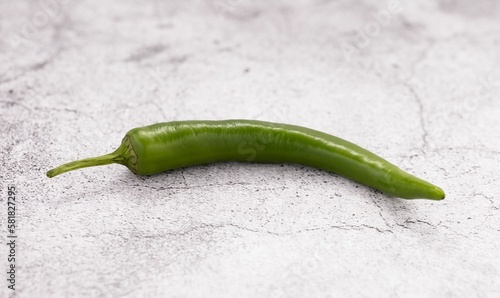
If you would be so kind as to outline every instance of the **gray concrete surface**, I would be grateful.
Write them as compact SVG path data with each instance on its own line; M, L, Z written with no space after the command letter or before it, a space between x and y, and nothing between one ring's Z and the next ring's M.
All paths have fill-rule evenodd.
M7 288L8 246L1 245L1 297L500 297L500 184L500 4L496 1L325 1L256 1L234 0L198 1L16 1L0 0L0 101L2 240L7 243L7 185L14 184L17 189L16 292ZM116 148L127 129L169 120L246 118L298 124L340 136L380 154L405 169L445 188L448 196L443 202L409 201L391 198L332 174L296 165L265 165L229 163L183 169L150 177L137 177L118 165L80 170L49 180L45 171L67 161L106 153Z

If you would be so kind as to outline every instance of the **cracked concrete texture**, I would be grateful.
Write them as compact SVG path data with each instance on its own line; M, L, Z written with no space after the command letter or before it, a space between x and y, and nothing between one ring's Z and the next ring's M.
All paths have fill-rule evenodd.
M356 297L494 297L500 295L500 221L499 217L500 119L500 5L495 1L421 1L403 4L396 10L392 1L244 1L55 1L0 1L0 110L2 209L5 205L7 184L15 184L18 189L18 278L15 296L2 276L0 297ZM296 165L265 165L229 163L189 168L149 177L137 177L118 165L80 170L49 180L44 173L52 167L71 160L106 153L114 149L129 128L170 120L248 118L303 125L343 137L379 154L411 172L443 187L448 197L441 202L396 200L326 172ZM5 246L1 253L2 273L7 266ZM6 217L0 221L6 236Z

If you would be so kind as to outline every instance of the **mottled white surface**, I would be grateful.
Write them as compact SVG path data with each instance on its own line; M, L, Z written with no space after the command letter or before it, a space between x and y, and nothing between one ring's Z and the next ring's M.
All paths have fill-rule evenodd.
M65 0L25 1L0 0L0 63L1 233L6 241L6 184L15 184L18 189L18 272L15 296L7 287L5 273L1 275L0 297L500 297L500 5L498 1L376 1L258 1L236 0L192 1L69 1ZM109 152L117 146L125 132L134 127L170 120L246 118L297 124L334 134L366 147L411 172L443 187L448 197L442 202L396 200L329 173L296 165L219 164L178 170L151 177L137 177L119 165L80 170L49 180L44 172L63 162ZM7 246L0 250L1 272L6 271Z

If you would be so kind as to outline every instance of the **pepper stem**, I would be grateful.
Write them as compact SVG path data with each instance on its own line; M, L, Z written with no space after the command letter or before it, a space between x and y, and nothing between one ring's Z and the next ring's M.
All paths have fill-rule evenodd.
M105 165L116 163L120 164L124 164L123 151L118 148L117 150L111 153L100 156L94 157L78 160L61 165L53 169L49 170L46 174L49 178L51 178L69 171L89 167Z

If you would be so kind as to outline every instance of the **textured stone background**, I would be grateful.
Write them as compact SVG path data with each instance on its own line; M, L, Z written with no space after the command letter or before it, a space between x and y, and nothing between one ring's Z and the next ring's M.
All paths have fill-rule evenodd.
M500 131L500 5L498 1L414 1L401 4L384 1L258 1L236 0L196 1L72 1L62 0L26 1L0 0L0 65L1 231L6 242L6 193L8 183L18 187L18 255L17 296L6 287L7 246L1 248L1 297L452 297L498 297L500 293ZM170 120L246 118L298 124L340 136L380 154L405 169L443 187L448 193L444 202L410 201L390 198L332 174L296 165L262 165L229 163L183 169L150 177L137 177L119 165L80 170L52 179L45 178L45 171L61 163L112 151L129 128Z

